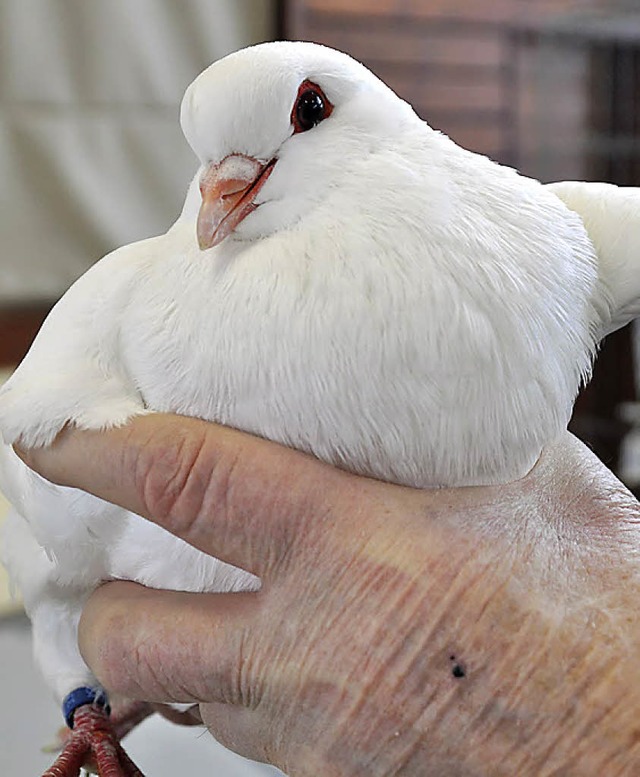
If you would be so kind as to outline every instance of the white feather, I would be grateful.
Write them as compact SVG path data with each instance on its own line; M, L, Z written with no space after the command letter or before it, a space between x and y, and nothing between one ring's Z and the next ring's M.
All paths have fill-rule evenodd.
M607 334L625 325L640 314L640 189L633 187L619 187L612 184L574 181L553 183L548 186L567 206L581 217L597 253L600 277L610 296L612 307L612 320L603 332Z

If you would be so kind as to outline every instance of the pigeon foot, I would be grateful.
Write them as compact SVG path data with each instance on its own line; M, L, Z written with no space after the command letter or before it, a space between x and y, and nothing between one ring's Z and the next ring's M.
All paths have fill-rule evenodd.
M125 752L119 739L152 712L146 705L137 705L133 708L127 708L126 713L112 721L104 707L91 703L78 707L74 712L73 729L67 732L61 753L53 764L41 777L78 777L82 768L93 772L101 777L145 777Z

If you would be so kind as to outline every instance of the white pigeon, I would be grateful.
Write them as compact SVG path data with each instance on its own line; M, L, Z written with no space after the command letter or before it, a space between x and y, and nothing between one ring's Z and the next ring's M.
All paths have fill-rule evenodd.
M87 494L48 483L24 466L9 446L47 446L66 423L92 429L122 424L137 414L158 410L210 419L289 445L357 473L416 487L500 483L525 475L546 445L566 427L578 389L588 375L599 339L640 311L640 275L637 254L640 201L637 192L579 183L548 187L460 147L420 119L408 105L363 66L343 53L309 43L277 42L241 50L212 65L188 88L180 110L183 130L200 162L179 220L163 235L118 249L97 263L67 292L48 317L30 351L0 395L1 487L14 505L4 551L33 623L35 655L46 679L60 700L76 688L98 685L78 653L75 635L83 601L102 579L123 578L160 588L194 591L255 588L256 578L205 556L149 522Z

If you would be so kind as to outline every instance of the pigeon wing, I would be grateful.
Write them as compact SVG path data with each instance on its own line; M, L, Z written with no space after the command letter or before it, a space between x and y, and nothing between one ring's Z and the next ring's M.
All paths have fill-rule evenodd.
M590 182L566 181L552 184L548 187L573 211L579 215L595 248L599 262L599 276L609 295L611 306L611 320L606 327L603 336L621 328L640 314L640 188L630 187L619 187L611 184Z

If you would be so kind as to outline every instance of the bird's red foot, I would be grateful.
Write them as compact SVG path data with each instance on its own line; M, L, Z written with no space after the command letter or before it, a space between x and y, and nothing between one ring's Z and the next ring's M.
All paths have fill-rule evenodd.
M124 716L119 720L111 720L107 712L101 707L94 704L87 704L77 708L74 713L73 729L68 731L62 751L52 766L44 773L43 777L77 777L83 767L92 770L101 777L145 777L125 752L118 739L148 715L150 711L137 710L137 716Z

